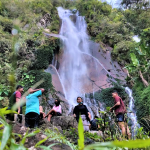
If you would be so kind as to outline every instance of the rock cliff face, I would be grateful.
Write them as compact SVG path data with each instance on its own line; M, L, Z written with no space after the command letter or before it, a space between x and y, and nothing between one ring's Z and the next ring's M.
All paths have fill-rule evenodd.
M122 80L120 81L123 83L125 83L125 79L127 75L126 70L121 67L117 62L112 60L111 57L111 52L112 48L108 47L104 48L107 50L103 50L100 45L91 41L90 42L90 49L92 56L88 56L88 55L83 54L83 58L89 67L89 72L87 77L85 74L85 79L83 80L86 80L84 88L85 93L93 93L94 90L95 92L112 86L111 82L112 81L108 79L107 74L110 73L110 76L116 79ZM60 97L63 98L64 95L63 86L59 77L59 73L58 75L59 70L62 66L66 60L68 56L62 57L62 53L56 54L54 61L55 67L52 65L50 65L48 69L49 69L52 76L52 82L55 89ZM93 56L95 57L97 62L97 66L96 70L94 69L95 61L94 62L92 57ZM104 66L103 67L100 65L98 63L100 63ZM67 71L67 68L65 68L64 71ZM108 73L106 72L107 70L108 72ZM57 69L54 68L56 67Z

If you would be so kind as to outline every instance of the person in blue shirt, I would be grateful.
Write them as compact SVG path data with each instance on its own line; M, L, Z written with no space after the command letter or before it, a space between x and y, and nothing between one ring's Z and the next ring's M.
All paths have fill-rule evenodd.
M31 128L33 128L38 127L39 123L40 114L39 107L39 101L38 97L41 96L44 91L44 89L37 89L33 90L32 88L29 88L28 92L29 94L26 98L26 105L25 120L25 126Z

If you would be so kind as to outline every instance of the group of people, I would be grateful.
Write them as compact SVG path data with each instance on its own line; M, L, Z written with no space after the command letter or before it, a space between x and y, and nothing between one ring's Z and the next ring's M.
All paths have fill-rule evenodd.
M41 96L44 91L44 89L43 88L39 89L35 89L29 88L28 90L28 94L25 99L26 99L25 121L25 126L30 128L34 128L39 126L39 120L45 118L50 122L52 117L55 116L60 116L62 115L62 111L61 107L60 102L57 98L55 101L55 104L51 110L46 114L43 111L43 110L42 106L40 106L38 97ZM78 105L74 107L73 114L73 115L76 119L78 123L79 121L79 117L81 116L84 128L84 131L95 130L99 130L98 120L96 119L99 117L95 116L93 121L92 119L91 121L91 115L89 111L86 106L83 103L82 97L77 97L77 101ZM122 132L123 137L124 136L127 134L129 139L131 138L131 134L129 130L128 126L125 120L124 114L126 113L126 109L124 103L120 97L119 97L117 92L116 91L112 93L112 97L114 98L114 106L110 108L111 113L114 109L115 112L118 124ZM14 104L19 102L21 98L23 91L23 87L20 85L18 85L15 91L10 99L9 105L9 109L11 109ZM18 107L17 112L19 113L17 114L22 114L22 107ZM12 120L14 119L12 114L11 114L6 117L10 120ZM17 116L20 118L21 118L20 115ZM20 120L21 123L21 119Z
M77 97L77 101L78 105L74 107L73 114L77 121L78 123L79 121L79 115L81 115L82 123L83 121L84 131L95 130L99 130L98 120L96 119L99 117L95 116L93 121L92 119L91 121L91 115L86 106L86 105L83 104L83 101L81 97ZM110 112L112 112L114 110L115 112L118 125L122 132L123 137L128 136L128 139L131 139L131 134L124 115L125 115L126 111L125 105L123 101L119 96L117 92L116 91L112 93L112 96L114 100L114 106L110 108Z
M28 90L28 94L25 99L26 101L25 120L25 126L30 128L34 128L39 126L39 120L45 118L50 122L52 116L61 116L62 112L60 102L57 98L55 101L55 104L51 110L46 115L43 111L43 107L41 106L40 106L38 97L41 96L44 91L44 89L43 88L39 89L35 89L29 88ZM20 85L19 84L16 88L16 90L12 95L9 102L9 108L7 109L11 109L14 104L19 102L21 99L21 98L23 91L23 87ZM18 118L20 123L21 123L21 119L19 119L20 117L21 118L22 111L22 107L18 107L17 111L18 113ZM7 119L14 121L14 116L13 114L9 114L8 116L7 114Z

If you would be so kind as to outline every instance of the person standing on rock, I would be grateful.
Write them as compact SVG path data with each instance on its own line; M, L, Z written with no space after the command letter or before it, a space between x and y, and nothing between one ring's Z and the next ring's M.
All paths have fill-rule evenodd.
M125 104L124 103L120 97L119 97L117 92L113 92L112 95L112 96L114 99L114 104L115 104L114 106L110 108L110 112L111 111L115 110L115 112L117 120L119 127L122 131L123 138L124 136L125 138L125 136L127 132L128 138L129 139L131 139L131 134L128 127L127 123L125 121L124 115L126 112Z
M11 109L14 104L19 102L21 98L23 91L23 86L19 85L16 87L16 90L11 96L9 100L9 108L7 109ZM7 117L9 120L14 121L14 114L8 114ZM18 114L22 114L22 107L18 107L17 111L18 113ZM18 116L19 121L21 124L22 120L22 117L19 115Z
M52 116L61 116L62 114L61 105L60 104L60 100L56 99L55 102L55 106L53 106L53 107L48 113L45 117L48 117L48 120L50 123Z
M38 127L39 123L40 114L39 105L39 101L38 97L41 96L44 91L43 87L42 89L37 89L33 90L32 88L29 88L28 92L29 94L26 98L26 105L25 120L25 126L31 128L33 128Z
M78 105L76 106L75 107L73 111L73 114L77 121L78 123L79 121L79 115L81 115L81 118L83 122L84 130L85 131L89 131L89 129L90 123L89 123L91 119L91 115L86 106L87 105L83 105L83 101L81 97L77 97L77 101Z

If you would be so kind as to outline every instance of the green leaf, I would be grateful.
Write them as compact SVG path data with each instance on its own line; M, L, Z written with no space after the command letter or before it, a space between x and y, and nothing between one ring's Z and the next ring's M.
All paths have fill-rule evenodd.
M50 136L49 136L44 139L38 142L35 146L36 147L37 147L46 141Z
M15 143L15 141L12 137L11 142L10 150L25 150L27 149L23 146Z
M113 144L118 147L122 147L133 148L143 148L150 147L150 139L140 140L142 139L137 139L137 140L123 141L114 141Z
M0 97L0 101L3 100L4 97Z
M108 148L112 148L115 147L112 142L106 142L102 143L98 143L86 146L84 150L94 150L92 149L97 150L108 150Z
M134 53L130 53L131 59L134 66L138 66L139 62L138 59L137 59L135 54Z
M78 136L79 134L78 144L79 150L83 150L84 148L84 130L82 120L80 115L79 119L78 128Z
M29 78L29 75L26 75L26 78Z
M43 146L42 145L40 146L37 147L44 149L42 150L52 150L51 147L60 143L55 143L48 146L49 147Z
M6 145L11 133L11 129L10 125L6 125L4 129L2 138L1 149L2 150L4 149Z
M40 129L38 129L33 132L29 134L28 133L28 129L26 133L26 134L23 138L21 142L22 146L24 144L27 137L31 137L36 135L36 134L40 132Z
M18 113L15 111L11 110L7 110L7 107L0 109L0 115L4 120L4 115L12 113Z

